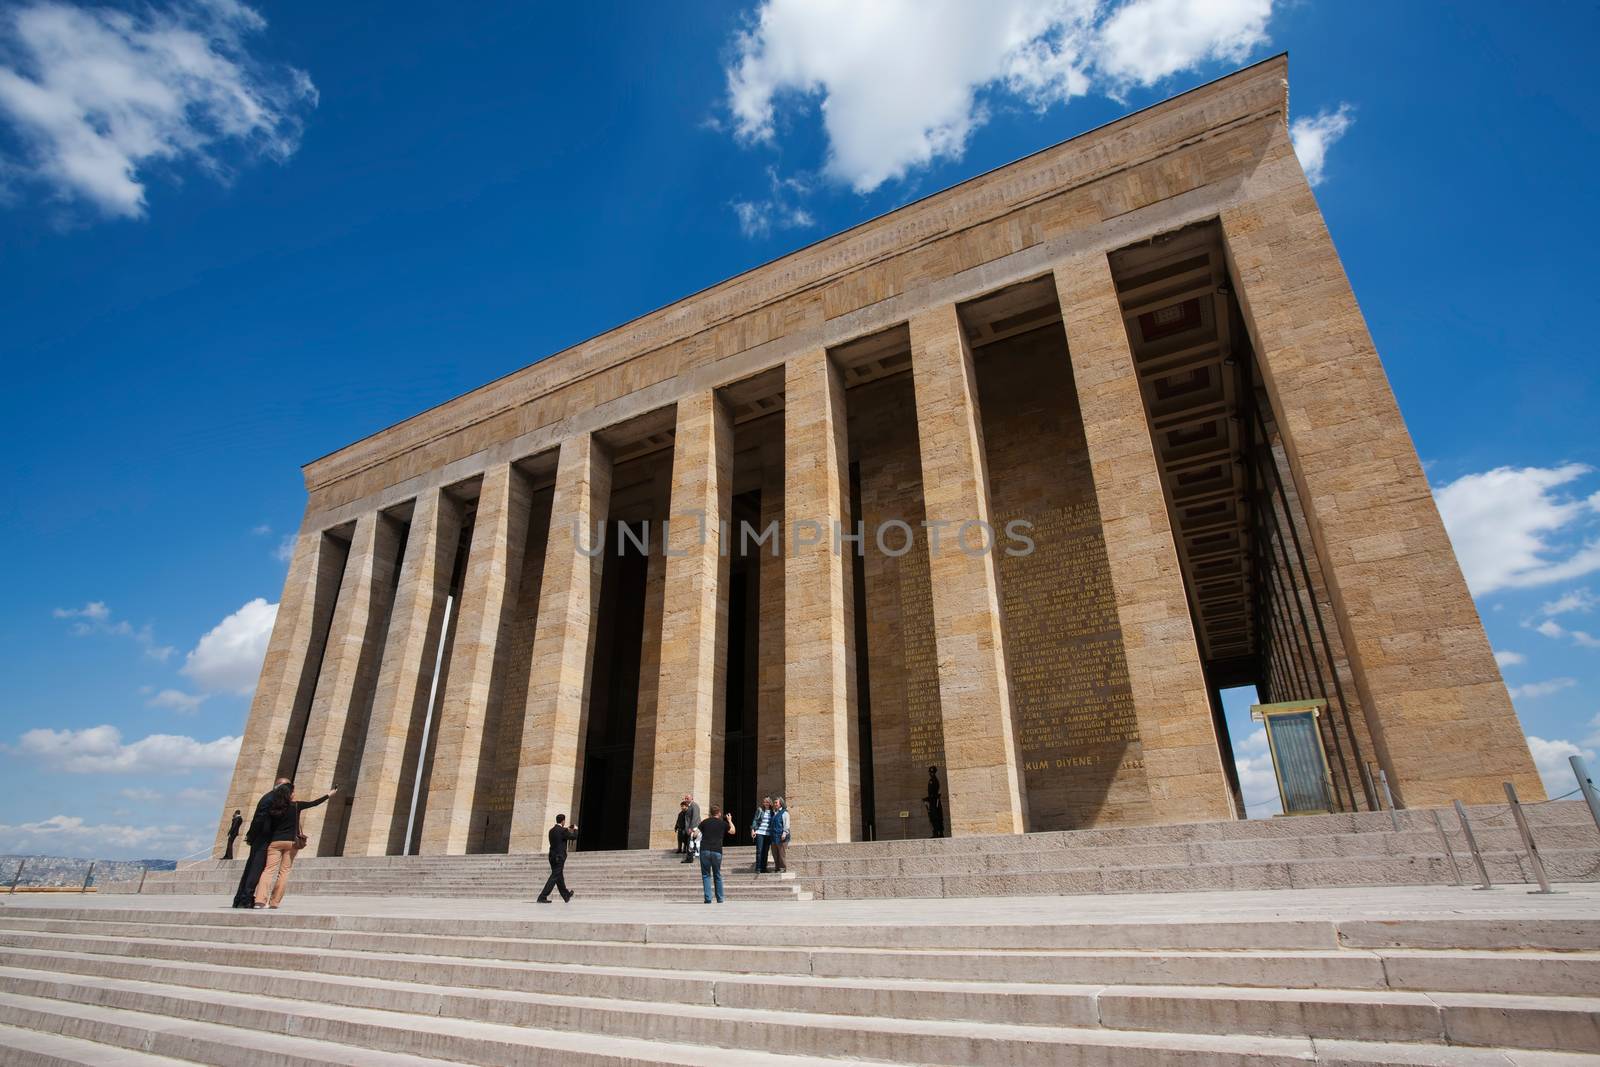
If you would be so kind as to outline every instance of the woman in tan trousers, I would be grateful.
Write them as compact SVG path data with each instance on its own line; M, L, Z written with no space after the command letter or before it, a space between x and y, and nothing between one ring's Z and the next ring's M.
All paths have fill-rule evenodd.
M255 908L278 908L285 892L295 855L305 843L299 832L299 816L301 811L322 804L337 792L337 788L330 789L329 793L313 801L296 801L292 781L277 786L268 808L271 832L265 867L259 880L254 903Z

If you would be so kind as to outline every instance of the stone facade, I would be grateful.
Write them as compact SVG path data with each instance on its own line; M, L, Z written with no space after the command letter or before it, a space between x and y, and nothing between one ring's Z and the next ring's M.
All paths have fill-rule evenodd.
M285 774L310 795L337 781L348 801L313 820L320 853L538 851L554 811L585 812L595 838L620 845L669 845L680 797L734 805L743 837L753 796L787 793L799 836L810 840L927 835L926 767L940 768L948 828L954 835L1234 818L1240 801L1216 692L1245 683L1275 697L1322 697L1340 808L1370 810L1378 768L1406 805L1493 800L1507 779L1529 800L1542 795L1518 724L1373 345L1286 135L1287 59L1277 57L915 203L637 319L305 466L308 504L220 827ZM638 544L588 557L579 544L621 523Z

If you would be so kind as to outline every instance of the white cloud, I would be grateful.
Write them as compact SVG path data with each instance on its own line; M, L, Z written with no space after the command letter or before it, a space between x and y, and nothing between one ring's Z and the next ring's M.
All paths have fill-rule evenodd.
M0 116L13 126L27 157L10 167L46 185L58 198L86 200L108 216L135 218L145 215L147 173L155 165L189 160L222 180L229 174L218 150L228 144L239 158L260 156L283 161L298 148L301 109L316 104L317 92L305 72L261 63L249 54L244 38L266 26L258 12L234 0L172 0L164 6L144 6L134 12L41 0L11 9L0 19Z
M1139 0L1121 5L1103 24L1099 34L1097 66L1112 78L1146 86L1206 61L1243 62L1255 48L1267 42L1266 25L1271 14L1272 0Z
M43 728L26 731L11 751L36 758L53 769L82 774L129 773L167 775L191 770L230 769L236 761L242 738L225 736L205 743L184 735L153 734L130 743L123 743L121 732L112 725L102 725L79 730L55 730Z
M257 536L269 536L272 532L272 527L268 524L259 524L251 528L252 535Z
M765 237L774 230L808 228L815 225L815 219L799 202L811 192L810 184L803 179L780 176L774 167L768 167L770 192L767 197L756 200L734 200L730 205L739 221L742 234L748 238Z
M53 617L62 619L69 618L80 618L103 622L110 618L110 610L106 602L90 601L83 608L75 609L56 608L52 611Z
M1471 591L1478 597L1501 589L1532 587L1575 578L1600 569L1600 538L1579 538L1599 510L1593 497L1587 500L1560 493L1559 489L1591 473L1589 466L1573 463L1551 468L1501 468L1464 476L1435 490L1435 498Z
M1248 818L1263 818L1282 813L1282 807L1264 728L1257 727L1240 743L1234 747L1235 764Z
M1588 614L1600 601L1586 587L1570 591L1553 601L1543 603L1539 609L1541 614L1549 616L1579 612Z
M1546 619L1535 628L1537 632L1547 637L1558 640L1569 639L1575 646L1592 649L1600 649L1600 639L1585 630L1565 628L1551 619Z
M750 27L735 37L735 58L726 71L727 104L736 138L745 143L774 141L780 122L780 104L819 110L829 146L824 173L863 194L941 158L959 159L972 133L987 121L989 100L1008 96L1041 110L1098 88L1111 95L1132 84L1147 85L1208 60L1240 61L1265 40L1273 0L1129 0L1115 5L1096 0L991 0L983 5L963 0L765 0Z
M172 710L181 713L194 713L206 699L206 694L192 694L169 688L160 690L146 701L147 706Z
M162 799L162 794L155 790L144 788L126 788L119 790L119 795L134 801L144 803L152 803Z
M90 824L80 817L59 814L40 821L0 825L0 851L27 854L51 853L103 858L172 858L192 853L204 847L207 838L203 830L177 825Z
M291 561L296 543L296 535L290 534L284 536L279 542L274 552L274 558L285 565Z
M1340 140L1354 122L1353 110L1349 104L1342 102L1336 110L1321 112L1314 116L1296 118L1290 125L1290 134L1294 150L1309 183L1314 186L1322 183L1325 177L1325 169L1328 151Z
M1493 654L1498 666L1503 670L1510 667L1524 664L1528 661L1526 656L1518 652L1506 650L1495 650Z
M52 610L52 617L59 619L76 619L69 631L75 636L84 637L98 634L131 638L141 647L146 657L164 663L175 653L176 648L156 643L150 623L137 628L126 620L112 620L113 613L105 602L91 600L84 607L75 609L57 608Z
M246 694L254 691L279 605L267 603L263 598L255 598L227 617L200 639L195 648L188 653L180 672L193 680L206 692L227 692Z
M1530 683L1525 685L1508 687L1508 691L1513 700L1542 698L1576 686L1576 679L1568 677L1561 677L1542 682Z
M1584 748L1565 740L1547 740L1528 734L1527 740L1534 762L1549 796L1554 797L1566 794L1577 786L1577 781L1569 762L1569 756L1579 755L1587 762L1595 761L1596 753L1592 748Z

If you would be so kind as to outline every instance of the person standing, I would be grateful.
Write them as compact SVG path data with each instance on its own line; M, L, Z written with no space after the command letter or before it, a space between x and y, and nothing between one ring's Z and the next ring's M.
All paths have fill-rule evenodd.
M295 857L306 842L300 831L300 812L321 805L337 792L337 786L314 801L296 801L292 781L277 786L267 812L270 822L270 838L266 863L256 890L254 908L278 909L285 892Z
M789 813L783 797L779 795L773 802L771 825L769 831L772 861L776 872L786 872L786 852L790 831Z
M945 821L942 800L942 793L937 766L930 766L927 790L924 802L930 822L933 838L941 838L945 836Z
M558 889L564 901L569 902L575 894L569 890L564 881L564 865L567 854L568 843L578 837L578 828L575 823L571 828L565 826L566 814L556 814L555 824L548 833L549 846L548 859L551 869L551 873L543 889L537 898L538 903L551 903L549 895L553 887Z
M699 824L700 838L700 862L705 904L712 903L714 885L716 903L724 903L724 887L721 869L724 839L735 831L731 814L723 814L719 806L713 805L710 810L712 815Z
M258 883L267 859L267 850L271 840L270 825L266 812L276 794L278 788L288 783L289 779L281 777L276 780L274 787L260 798L245 836L246 843L250 848L232 906L236 908L252 908Z
M235 841L239 833L243 820L241 810L236 809L233 814L227 835L226 847L223 860L234 860L234 853Z
M756 873L766 873L771 840L769 832L772 814L772 797L764 797L752 822L751 829L756 848L756 856L755 869Z
M689 803L683 800L680 804L680 809L675 822L675 829L677 841L677 854L684 855L689 851L688 845L691 826L688 821L689 817Z
M697 827L701 821L701 808L688 793L683 796L682 803L688 805L685 823L686 827ZM682 862L686 864L693 862L693 857L687 853Z

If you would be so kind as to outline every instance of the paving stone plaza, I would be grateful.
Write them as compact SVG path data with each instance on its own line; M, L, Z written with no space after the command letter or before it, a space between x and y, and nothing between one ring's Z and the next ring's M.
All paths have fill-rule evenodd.
M303 815L307 844L281 911L229 909L240 861L211 858L83 895L0 895L0 1064L584 1064L1382 1064L1571 1067L1600 1058L1600 832L1587 805L1546 795L1393 394L1287 133L1288 59L1279 56L953 187L676 302L305 465L308 500L216 840L282 776L334 800ZM1247 821L1220 693L1245 685L1301 718L1317 813ZM671 852L683 796L735 813L724 906L703 904L699 873ZM786 796L796 837L784 873L755 874L748 824L762 796ZM580 824L570 904L533 905L556 813Z

